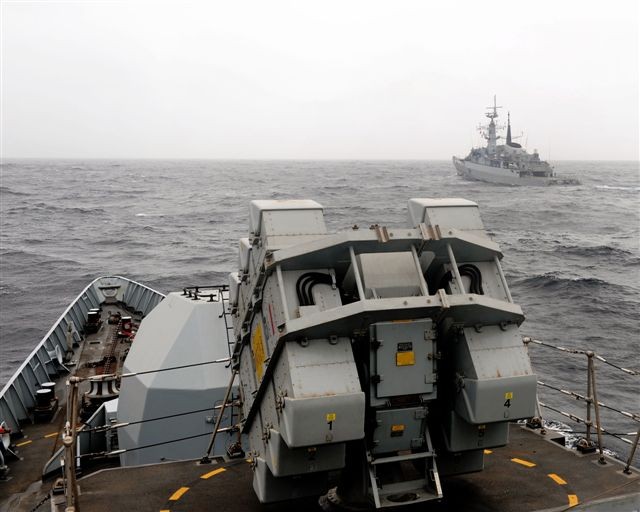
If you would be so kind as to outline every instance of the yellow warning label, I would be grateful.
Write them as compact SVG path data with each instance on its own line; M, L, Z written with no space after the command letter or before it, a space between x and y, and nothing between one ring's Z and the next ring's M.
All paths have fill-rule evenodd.
M259 321L252 336L251 344L256 377L258 382L260 382L264 373L264 362L265 358L264 343L262 331L262 325Z
M326 420L327 422L331 422L336 420L336 413L327 413L326 416Z
M412 351L405 351L401 352L396 352L396 366L404 366L415 365L415 353Z
M405 430L405 426L406 425L402 424L391 425L391 431L394 432L401 432Z
M513 393L511 392L506 392L504 396L506 401L507 400L513 399Z

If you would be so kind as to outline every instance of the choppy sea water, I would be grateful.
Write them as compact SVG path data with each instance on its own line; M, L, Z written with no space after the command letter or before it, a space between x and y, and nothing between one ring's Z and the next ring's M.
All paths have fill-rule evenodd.
M310 198L322 203L330 230L345 230L356 224L404 225L407 200L412 197L461 197L478 202L486 227L505 254L503 265L515 301L522 306L527 317L521 332L556 345L591 349L622 366L640 368L640 176L637 162L562 162L555 165L559 174L575 174L583 183L578 186L550 187L505 187L460 180L450 161L118 161L44 161L4 161L0 172L0 387L5 383L66 307L94 277L109 274L124 275L166 293L190 285L226 282L226 274L236 268L238 239L248 232L248 201L260 198ZM540 381L582 393L586 391L585 359L534 346L529 350ZM640 412L640 381L598 363L599 400L633 412ZM584 417L581 404L541 388L541 400L555 407ZM632 433L638 424L603 410L604 427L615 433ZM624 452L624 445L612 438L606 441L615 451ZM550 412L547 416L564 419Z

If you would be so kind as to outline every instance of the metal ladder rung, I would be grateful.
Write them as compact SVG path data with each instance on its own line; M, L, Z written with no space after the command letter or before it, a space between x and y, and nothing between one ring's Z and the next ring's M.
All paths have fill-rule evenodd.
M436 461L436 456L431 442L429 429L425 428L424 435L428 450L423 452L392 456L375 459L369 454L369 472L371 496L377 508L396 507L402 504L418 503L442 498L442 491ZM419 459L425 459L424 478L380 484L376 472L376 465L405 462ZM402 501L400 497L393 499L395 495L412 495L416 497L409 497L407 501Z
M434 452L430 451L420 452L408 455L402 455L380 458L375 459L371 461L371 465L375 465L396 462L401 461L418 459L422 458L433 457L435 456Z

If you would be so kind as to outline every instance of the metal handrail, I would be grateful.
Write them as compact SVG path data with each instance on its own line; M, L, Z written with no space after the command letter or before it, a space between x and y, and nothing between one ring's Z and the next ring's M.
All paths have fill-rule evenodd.
M587 356L587 396L572 391L559 388L538 380L538 385L554 390L566 395L571 396L586 403L586 419L560 410L538 401L538 413L541 425L542 421L541 407L554 411L579 423L584 423L586 427L585 439L587 447L592 448L595 444L591 438L591 431L594 424L591 418L592 407L595 414L595 428L597 439L597 448L599 452L599 463L605 464L604 452L602 438L603 433L613 436L632 446L624 470L625 474L630 474L630 467L640 440L640 426L636 429L634 442L619 435L609 432L602 425L599 409L604 408L622 415L640 424L640 415L621 410L598 401L597 394L595 360L600 361L619 371L632 376L640 376L640 371L626 368L612 362L590 350L562 347L526 336L523 336L523 343L528 347L531 343L567 353Z

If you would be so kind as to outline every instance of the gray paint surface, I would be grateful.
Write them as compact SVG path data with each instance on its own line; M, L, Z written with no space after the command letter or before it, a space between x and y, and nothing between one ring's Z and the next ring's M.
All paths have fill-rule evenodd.
M224 362L163 371L172 368L228 358L227 332L222 314L227 302L218 295L216 301L201 300L195 301L178 293L172 293L142 322L123 368L123 374L157 370L152 373L123 377L120 392L118 422L144 422L119 429L120 449L136 449L121 455L121 463L125 466L200 457L205 453L213 427L214 412L212 408L223 400L230 373ZM223 453L227 445L236 440L227 433L217 437L214 453ZM229 426L231 410L227 408L222 426ZM199 436L176 442L169 442L189 436ZM143 447L157 443L166 443L144 449ZM168 415L178 415L171 418L155 420Z

